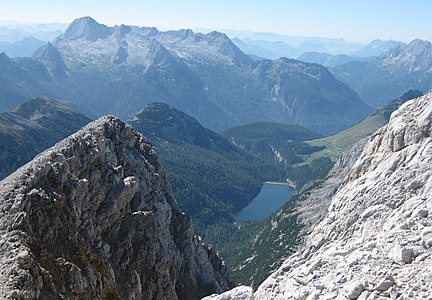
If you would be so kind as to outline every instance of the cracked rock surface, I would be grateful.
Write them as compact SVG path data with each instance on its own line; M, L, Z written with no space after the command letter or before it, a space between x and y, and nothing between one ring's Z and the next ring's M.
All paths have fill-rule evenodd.
M130 126L113 117L103 117L39 155L35 159L0 182L0 298L5 299L197 299L212 293L221 293L229 288L225 266L214 250L204 245L199 237L193 236L191 219L179 210L155 151L145 138Z

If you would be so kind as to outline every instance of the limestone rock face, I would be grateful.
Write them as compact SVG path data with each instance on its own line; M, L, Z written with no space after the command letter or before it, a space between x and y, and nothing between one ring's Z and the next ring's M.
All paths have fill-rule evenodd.
M332 198L342 183L345 177L351 169L360 155L368 139L366 138L359 141L355 144L338 159L328 174L324 181L319 183L310 190L302 194L297 207L299 214L299 220L302 224L304 226L301 235L311 231L315 225L319 223L325 216L328 208L331 203Z
M241 286L239 286L235 288L229 291L228 291L221 295L212 295L204 298L201 300L253 300L253 291L251 287Z
M223 292L229 287L225 266L214 250L204 245L199 237L194 236L190 218L180 212L155 151L145 138L130 126L113 117L103 117L41 154L0 183L0 299L196 299L210 294Z
M313 231L306 240L303 249L284 263L281 268L265 281L254 295L258 299L377 299L384 297L395 299L417 299L428 298L432 293L432 250L431 246L432 226L432 93L408 102L392 115L389 124L378 131L371 137L361 155L333 198L325 218Z

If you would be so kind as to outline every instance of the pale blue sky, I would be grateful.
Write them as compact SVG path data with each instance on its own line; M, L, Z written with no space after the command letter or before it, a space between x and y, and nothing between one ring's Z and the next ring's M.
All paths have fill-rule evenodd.
M415 38L432 40L432 0L295 0L210 0L155 0L151 1L127 0L67 0L1 0L0 20L10 20L27 23L39 23L58 22L69 23L80 16L91 16L101 23L112 25L119 24L129 24L143 26L153 26L163 29L195 28L234 29L268 32L291 35L328 37L367 42L375 38L409 41Z

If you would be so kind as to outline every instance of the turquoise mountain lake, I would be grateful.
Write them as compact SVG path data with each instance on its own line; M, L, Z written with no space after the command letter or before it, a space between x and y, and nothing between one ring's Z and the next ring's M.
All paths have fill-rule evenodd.
M289 185L281 183L264 183L259 193L249 204L249 205L240 210L236 216L237 223L240 223L251 220L261 220L269 216L278 209L289 200L291 199L292 195L292 189Z

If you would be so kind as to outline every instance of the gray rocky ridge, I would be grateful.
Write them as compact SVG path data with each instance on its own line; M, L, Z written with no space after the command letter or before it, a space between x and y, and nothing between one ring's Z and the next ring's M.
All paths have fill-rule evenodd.
M284 262L282 266L265 281L251 297L247 289L240 295L245 299L431 299L432 291L432 146L432 92L424 96L406 103L392 115L389 123L378 131L370 138L358 160L345 178L332 200L324 219L317 225L306 239L302 248ZM214 296L214 299L231 299L227 293L227 297Z
M331 203L332 196L334 195L348 173L360 155L367 140L366 138L359 141L355 144L338 159L326 177L322 182L319 182L310 189L300 194L300 198L297 202L296 209L298 213L298 220L303 226L299 236L302 236L313 229L315 225L319 223L324 218L328 208Z
M225 265L214 250L204 245L199 237L194 236L191 219L179 210L155 151L145 138L130 126L113 117L103 117L44 152L1 182L0 195L0 298L5 299L196 299L215 292L222 292L229 288Z

